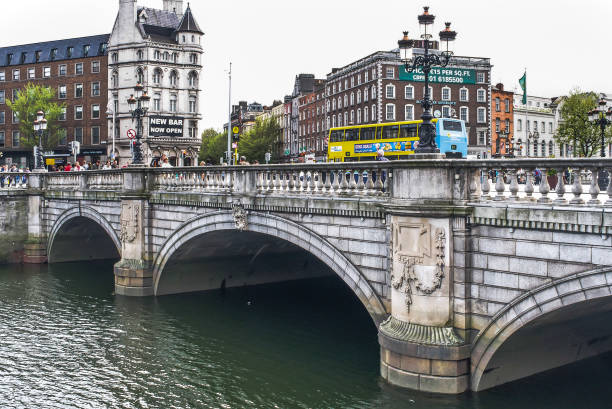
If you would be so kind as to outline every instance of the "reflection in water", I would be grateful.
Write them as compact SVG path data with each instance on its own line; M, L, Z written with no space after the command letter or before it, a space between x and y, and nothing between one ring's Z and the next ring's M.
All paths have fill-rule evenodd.
M40 268L11 266L0 269L0 407L30 408L63 407L190 408L457 408L604 408L612 406L605 393L612 355L607 355L478 394L467 394L457 397L435 396L400 390L386 385L378 377L379 353L375 327L365 310L339 279L327 278L214 292L145 298L118 297L113 294L112 264L73 263Z

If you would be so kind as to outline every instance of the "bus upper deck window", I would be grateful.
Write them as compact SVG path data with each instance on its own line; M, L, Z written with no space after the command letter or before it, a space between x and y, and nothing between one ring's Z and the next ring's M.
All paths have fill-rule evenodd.
M391 125L393 126L384 126L383 129L383 139L391 139L398 138L398 136L399 126L395 125Z
M400 138L407 138L416 137L417 135L417 124L405 124L400 126Z
M360 140L373 140L375 139L376 129L375 127L368 127L364 128L361 128L361 131Z

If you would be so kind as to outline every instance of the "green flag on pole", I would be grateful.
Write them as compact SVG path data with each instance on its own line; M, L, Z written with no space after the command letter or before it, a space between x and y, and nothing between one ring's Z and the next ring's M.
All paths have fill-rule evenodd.
M522 104L526 105L527 104L527 100L526 81L526 71L523 76L519 79L519 83L523 91Z

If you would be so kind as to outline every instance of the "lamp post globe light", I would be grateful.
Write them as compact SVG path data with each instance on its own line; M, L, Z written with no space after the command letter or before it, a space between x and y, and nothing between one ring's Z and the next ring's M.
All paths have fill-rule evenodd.
M598 108L595 109L589 112L588 117L589 121L595 126L599 126L601 134L601 147L600 156L605 158L605 128L610 125L612 125L612 107L606 111L606 99L602 96L598 104Z
M134 88L134 93L127 100L132 118L136 120L136 138L133 149L132 165L143 165L143 161L141 145L141 139L143 135L143 119L146 115L149 108L150 97L149 97L142 84L138 83Z
M440 55L436 54L430 54L429 49L429 41L433 37L432 33L435 16L429 13L429 7L424 7L424 13L418 16L421 35L420 36L424 44L424 55L413 56L413 49L416 43L408 37L408 31L403 32L404 36L398 43L406 72L412 72L420 68L425 77L425 94L422 103L423 113L421 117L423 122L421 126L420 135L420 141L415 153L440 153L435 141L435 126L431 121L433 117L432 112L432 102L429 87L429 74L433 66L437 66L444 67L448 65L453 54L452 46L458 34L450 28L451 23L445 23L446 27L439 35L444 49Z
M34 157L35 161L35 168L39 170L44 170L43 156L42 137L44 132L47 128L47 121L44 117L44 111L38 111L36 115L37 119L33 123L34 129L37 134L38 138L38 146L36 150L35 148L35 153Z

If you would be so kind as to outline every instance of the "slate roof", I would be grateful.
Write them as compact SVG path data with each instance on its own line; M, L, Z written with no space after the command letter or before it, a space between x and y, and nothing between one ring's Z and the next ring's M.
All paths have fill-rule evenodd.
M179 26L176 30L178 32L192 32L200 34L204 34L195 20L191 11L189 4L184 14Z
M146 25L151 26L155 26L160 27L169 28L173 30L178 27L180 22L178 16L174 13L170 11L166 11L162 10L143 7L138 9L138 13L139 17L142 10L145 12L147 17L146 21Z
M36 58L36 52L39 51L39 56L38 63L45 62L84 58L107 55L107 46L110 34L105 34L93 36L82 37L14 46L4 47L0 48L0 67L17 66L25 64L32 64L37 63ZM89 45L89 52L85 55L85 45ZM72 46L72 54L68 57L68 48ZM13 55L10 64L8 62L9 53ZM52 50L56 50L55 56L52 56ZM26 58L22 62L22 55Z

